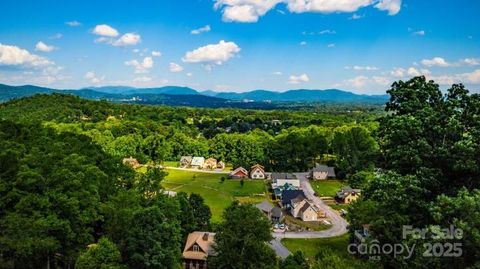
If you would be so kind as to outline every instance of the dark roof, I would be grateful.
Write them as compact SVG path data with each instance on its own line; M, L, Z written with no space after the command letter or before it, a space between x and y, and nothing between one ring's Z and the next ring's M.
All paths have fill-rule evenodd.
M290 204L292 199L294 199L301 195L302 196L305 198L304 194L302 190L284 190L282 193L282 203L285 204Z
M292 199L291 198L291 203L297 203L301 202L306 199L304 195L303 194L299 194L298 196Z
M272 217L281 218L283 213L282 212L281 208L280 208L277 206L275 206L272 210L271 215L272 213Z
M326 165L324 165L316 164L316 166L311 170L314 172L326 172L329 176L333 176L334 178L335 174L334 167L330 167Z
M296 179L298 178L294 175L290 173L273 173L272 172L271 177L273 180L280 179Z
M267 212L271 212L273 208L273 204L272 206L268 201L262 201L264 202L255 205L256 207L262 211Z

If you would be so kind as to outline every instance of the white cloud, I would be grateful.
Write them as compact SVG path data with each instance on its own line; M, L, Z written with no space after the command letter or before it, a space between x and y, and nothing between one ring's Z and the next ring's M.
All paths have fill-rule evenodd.
M336 34L336 31L328 29L326 29L319 32L320 35L331 34Z
M188 77L192 77L193 75L193 74L189 72L190 73L186 73L186 74Z
M425 36L425 31L423 30L418 30L420 31L416 31L412 33L414 36Z
M194 35L196 35L207 32L211 31L211 29L210 25L206 25L206 26L196 29L192 30L190 33Z
M301 41L299 44L303 46L308 44L307 43L306 41L305 41Z
M326 46L329 48L334 48L336 45L333 43L331 43Z
M85 74L84 78L89 81L89 82L93 84L97 84L101 82L105 79L105 76L99 77L92 71L90 71Z
M182 72L184 69L183 67L178 64L172 62L169 64L169 68L170 72L174 72L174 73L178 72Z
M60 33L57 33L53 35L48 38L52 40L55 39L60 39L64 36Z
M467 58L460 60L460 62L459 63L463 65L474 66L480 65L480 59L476 58Z
M401 78L405 77L405 74L406 70L402 68L394 68L391 72L390 70L390 75L397 78Z
M135 69L135 73L139 74L142 73L148 73L151 68L153 67L154 63L153 59L150 57L145 57L142 62L135 60L126 61L125 64L125 65L129 66L133 66Z
M308 75L304 73L305 74L297 75L299 76L293 75L292 74L289 78L288 83L291 84L299 84L304 82L308 82L309 80L309 79Z
M67 25L73 27L77 27L82 25L83 24L75 20L73 21L69 21L64 23Z
M52 46L48 45L41 41L40 41L36 44L35 49L37 51L46 52L50 52L56 49L54 46Z
M465 73L457 74L446 75L434 76L428 76L430 77L428 78L433 80L437 83L443 85L450 85L455 83L474 84L480 84L480 69L473 70L475 71Z
M356 20L360 19L364 17L364 15L359 15L355 13L348 19L352 20Z
M16 66L23 67L39 67L52 66L56 64L46 58L33 54L26 50L20 48L16 46L4 45L0 43L0 65Z
M447 67L451 65L451 64L446 61L445 60L444 58L440 57L435 57L431 59L423 59L421 62L424 66L433 67L431 66Z
M259 17L265 15L268 11L272 9L279 3L284 0L215 0L214 9L221 9L223 13L223 20L229 22L233 21L240 22L257 22Z
M293 13L315 12L324 14L338 12L355 12L361 8L374 5L373 7L383 11L387 11L389 15L395 15L401 10L401 0L215 0L214 8L221 11L223 14L223 20L230 22L257 22L259 18L275 7L277 4L282 3L286 4L289 11ZM360 18L357 14L356 18Z
M353 66L345 66L344 68L348 70L351 69L357 71L374 71L379 70L379 68L374 66L361 66L355 65Z
M117 30L110 26L105 24L100 24L102 25L97 25L92 32L93 33L97 35L108 37L117 37L119 34Z
M119 39L113 42L112 45L117 46L126 46L135 45L141 42L141 38L140 35L133 33L127 33L123 35L119 38Z
M425 76L430 75L431 72L427 69L422 69L418 70L417 68L413 67L409 67L407 70L407 74L410 76L420 76L424 75Z
M380 0L374 7L380 10L388 11L388 14L391 15L395 15L400 11L401 7L401 0Z
M162 55L161 52L157 51L152 51L151 53L153 57L160 57Z
M222 40L216 44L212 44L200 47L192 51L187 52L182 59L183 62L192 63L200 63L207 64L208 67L212 64L220 65L227 61L239 53L241 49L238 45L233 42L226 42Z
M276 71L271 73L274 75L280 75L284 74L280 71Z

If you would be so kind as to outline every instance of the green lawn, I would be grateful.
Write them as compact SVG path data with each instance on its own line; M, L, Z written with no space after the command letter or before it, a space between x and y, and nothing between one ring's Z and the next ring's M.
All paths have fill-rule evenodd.
M320 198L321 197L334 197L337 191L339 191L341 187L345 186L346 183L342 181L336 180L324 180L312 181L314 180L310 181L310 182L314 190Z
M266 187L264 181L245 180L242 187L239 180L231 180L227 178L227 175L223 174L196 172L167 169L168 175L161 184L165 189L180 192L195 193L199 194L204 198L206 203L210 208L212 212L212 221L217 222L221 220L221 215L224 209L237 197L241 200L248 196L254 201L266 199ZM221 177L226 177L227 179L223 182L221 182ZM263 195L263 199L259 194Z
M335 237L327 238L305 239L282 239L282 244L289 249L292 253L301 250L304 254L310 261L314 260L317 253L323 248L329 248L338 256L346 261L355 268L376 268L371 266L365 262L348 253L347 249L349 242L349 233L344 235Z

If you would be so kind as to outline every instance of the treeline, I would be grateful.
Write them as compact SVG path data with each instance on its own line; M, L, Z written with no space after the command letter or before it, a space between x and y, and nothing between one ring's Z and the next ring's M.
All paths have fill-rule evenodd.
M381 119L378 136L382 160L378 165L381 169L375 174L359 174L354 178L357 184L364 186L363 198L350 209L348 216L352 232L367 224L372 237L369 246L401 245L415 248L410 258L406 253L386 253L382 251L365 254L366 258L373 255L387 268L480 268L480 262L480 140L480 94L472 94L462 85L453 85L445 94L439 89L439 85L422 77L417 77L410 80L396 82L388 92L391 97L386 109L389 114ZM405 226L425 231L424 236L403 235ZM450 239L448 235L436 236L445 229L452 230L452 226L463 231L460 235L455 232Z
M377 114L367 111L333 114L300 111L294 112L221 109L207 109L160 107L112 104L104 102L87 101L73 96L53 94L54 95L40 95L10 102L0 106L0 117L25 122L37 121L60 132L71 132L88 136L106 152L115 157L134 156L142 162L178 161L182 155L213 157L236 166L248 167L256 163L263 163L269 170L286 171L305 171L317 162L326 162L339 166L340 176L372 166L378 154L378 147L372 135L378 124L374 120Z
M52 129L35 124L29 125L0 120L0 268L126 268L177 268L181 258L181 248L188 233L195 230L209 230L210 211L200 196L179 193L174 199L161 194L160 183L166 173L160 169L149 169L146 174L138 174L121 164L121 160L106 153L87 136L70 133L59 133Z

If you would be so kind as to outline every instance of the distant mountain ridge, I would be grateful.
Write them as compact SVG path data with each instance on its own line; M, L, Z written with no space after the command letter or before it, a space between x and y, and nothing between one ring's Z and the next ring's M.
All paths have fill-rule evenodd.
M228 107L233 103L246 103L251 102L270 103L280 102L284 103L293 102L301 102L305 103L316 102L339 103L359 103L380 104L385 103L388 99L388 95L363 95L337 89L327 89L323 90L309 89L304 89L290 90L283 92L279 92L267 90L256 90L242 93L232 92L198 91L189 87L169 86L154 88L137 88L125 86L88 87L77 90L69 89L61 90L29 85L19 86L12 86L0 84L0 102L4 102L15 98L19 98L33 95L39 93L58 93L73 94L84 98L97 100L104 99L115 102L147 103L152 104L164 104L202 106L209 106L218 107L223 105Z

